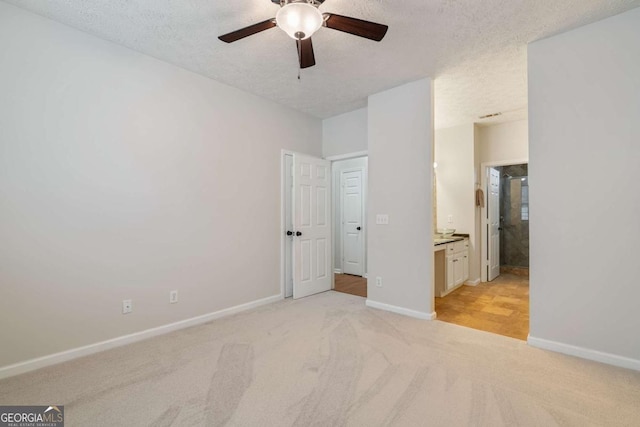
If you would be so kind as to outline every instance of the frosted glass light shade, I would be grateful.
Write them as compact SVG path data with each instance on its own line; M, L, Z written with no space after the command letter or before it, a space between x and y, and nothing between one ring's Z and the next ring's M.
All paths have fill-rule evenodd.
M299 34L301 39L307 39L321 27L323 22L323 17L320 11L315 7L308 3L303 2L301 3L289 3L282 7L276 15L276 24L291 37L297 40Z

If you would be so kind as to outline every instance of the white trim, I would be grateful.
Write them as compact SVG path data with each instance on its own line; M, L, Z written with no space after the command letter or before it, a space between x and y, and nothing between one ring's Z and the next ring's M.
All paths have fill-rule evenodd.
M351 159L361 157L368 156L368 152L369 151L366 150L357 152L350 153L330 156L324 157L325 160L333 161Z
M407 316L425 320L433 320L437 317L435 312L429 313L418 311L396 306L378 302L367 299L365 304L369 307L382 310L388 311Z
M280 285L282 298L285 298L286 286L285 282L286 278L285 268L286 259L285 261L286 239L286 211L285 202L286 198L285 194L286 190L285 188L286 182L285 176L286 158L287 155L294 156L298 153L293 151L282 149L281 152L281 166L280 170L281 182L280 184L281 188L281 195L280 202L281 214L280 237L281 235L280 244Z
M280 169L280 185L281 189L280 206L281 212L280 237L281 235L280 244L280 285L281 295L284 299L285 293L285 276L286 278L285 269L286 258L285 252L286 248L285 235L285 222L286 218L285 207L285 167L286 163L285 156L293 154L284 149L281 150Z
M473 280L469 280L464 283L465 285L470 286L476 286L481 283L481 282L480 278Z
M363 278L368 279L368 273L365 273L363 277Z
M634 370L640 371L640 360L603 352L586 348L544 339L533 337L529 334L527 342L530 346L561 353L611 365Z
M504 166L523 164L528 164L529 162L528 158L520 158L522 159L500 160L502 161L485 162L481 163L480 171L481 177L480 188L484 191L485 200L484 207L481 208L480 219L480 236L481 240L480 257L481 282L487 282L487 267L488 263L487 258L487 221L488 194L487 169L491 167Z
M331 277L331 290L335 290L335 274L342 274L342 268L336 268L335 256L336 234L336 228L337 220L335 210L336 210L335 201L335 186L334 177L335 173L334 168L335 164L332 162L330 163L331 185L331 193L329 198L330 202L331 218L332 218L331 225L332 246L331 249L331 269L335 272ZM339 264L342 266L342 263Z
M282 300L282 294L268 297L192 318L149 329L100 342L29 360L5 366L0 368L0 379L6 378L78 358L147 339L185 328L202 324L223 317Z

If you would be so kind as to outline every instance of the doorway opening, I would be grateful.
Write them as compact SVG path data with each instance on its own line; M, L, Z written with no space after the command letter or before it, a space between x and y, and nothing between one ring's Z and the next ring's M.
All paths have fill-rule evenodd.
M333 284L332 263L332 226L331 201L331 165L327 160L283 150L281 165L281 292L283 297L300 298L330 290Z
M485 165L485 185L487 202L482 212L483 223L481 228L482 239L483 259L482 282L492 281L503 274L512 274L525 277L529 276L529 189L528 166L526 162L512 164L496 165Z
M367 213L366 206L368 171L368 158L366 152L362 152L322 159L282 150L281 197L281 290L283 298L298 298L329 290L333 290L363 297L367 297Z
M481 283L476 286L462 286L444 297L434 299L439 320L503 335L523 340L527 339L529 328L529 189L528 166L527 161L507 161L499 163L482 163L481 168L481 180L480 187L484 194L484 201L481 205L480 212L481 221L479 225L481 240Z
M501 174L500 215L500 245L499 262L501 274L508 273L529 277L529 189L528 164L519 164L499 167Z
M365 154L349 158L337 159L332 162L333 191L334 239L334 290L363 297L367 297L367 251L366 247L367 235L367 213L366 208L367 186L368 158Z

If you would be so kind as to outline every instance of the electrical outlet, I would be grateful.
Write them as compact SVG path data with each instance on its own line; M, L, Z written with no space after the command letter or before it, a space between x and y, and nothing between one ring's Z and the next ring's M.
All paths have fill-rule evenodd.
M133 308L132 304L132 300L123 300L122 305L122 314L127 314L132 312Z
M453 215L449 214L447 220L448 223L453 223Z
M170 303L173 304L178 302L178 291L176 290L172 290L174 291L170 291L169 300Z
M379 275L377 278L376 276L376 281L375 283L377 287L382 287L382 279Z

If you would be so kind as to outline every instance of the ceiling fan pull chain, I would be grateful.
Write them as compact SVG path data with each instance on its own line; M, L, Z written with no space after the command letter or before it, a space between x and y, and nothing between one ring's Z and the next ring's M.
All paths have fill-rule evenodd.
M298 35L297 43L299 59L298 75L297 78L300 82L301 79L301 60L302 56L301 49L301 35L300 33L296 33L297 37Z

